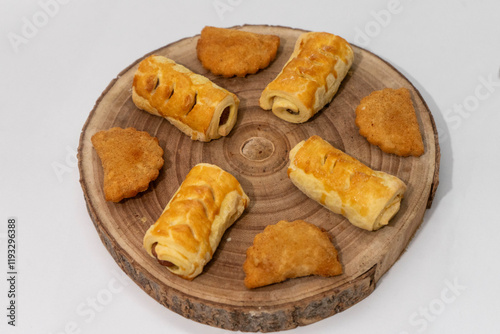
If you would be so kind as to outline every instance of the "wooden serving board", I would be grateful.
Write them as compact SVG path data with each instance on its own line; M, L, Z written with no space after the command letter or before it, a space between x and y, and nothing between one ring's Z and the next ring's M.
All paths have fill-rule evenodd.
M438 183L439 151L436 128L430 111L416 88L393 67L372 53L355 46L355 62L332 102L305 124L289 124L259 107L258 100L263 89L279 72L291 53L295 42L302 30L272 26L243 26L234 28L261 33L280 35L281 43L276 59L268 68L245 78L225 78L214 76L202 67L196 56L197 36L184 39L152 52L170 58L235 93L241 100L237 122L229 136L207 143L193 141L165 120L136 108L131 98L132 79L141 58L128 67L113 80L99 98L82 130L78 154L81 183L90 216L103 243L116 262L145 292L172 311L201 323L232 330L269 332L283 330L309 324L333 315L364 299L374 290L377 282L398 259L422 221L426 209L430 207ZM216 252L202 274L192 281L186 281L172 274L147 254L142 247L143 236L150 225L154 223L191 168L200 161L215 164L236 176L251 199L250 206L238 221L227 230ZM329 211L300 192L287 177L288 153L294 145L315 133L372 168L396 175L408 185L400 210L387 226L376 232L370 232L354 227L344 218ZM244 286L243 264L247 248L252 245L254 236L266 226L284 220L302 219L319 226L331 233L345 273L328 279L314 276L293 279L266 287L250 290ZM103 193L103 173L100 161L90 141L92 134L115 126L136 128L157 137L164 150L165 164L158 179L143 193L119 203L106 202ZM420 157L400 157L384 153L361 137L355 124L355 109L361 99L372 92L387 87L407 87L411 92L425 146L425 154Z

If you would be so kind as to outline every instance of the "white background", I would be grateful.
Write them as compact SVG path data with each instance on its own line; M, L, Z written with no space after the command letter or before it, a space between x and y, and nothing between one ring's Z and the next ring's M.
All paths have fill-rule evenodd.
M331 32L375 53L395 66L418 88L432 111L439 131L441 150L440 184L432 208L426 213L424 222L402 257L380 281L376 289L368 298L342 313L308 326L295 329L289 333L499 333L500 289L500 228L499 209L500 157L498 153L500 114L500 3L496 0L444 0L280 1L232 0L178 1L156 0L130 1L2 0L0 7L0 269L0 333L223 333L228 331L199 324L181 317L160 305L124 275L102 244L88 215L79 182L76 154L81 129L100 94L119 72L144 54L182 38L198 34L205 25L224 27L245 24L268 24ZM16 327L7 325L7 220L10 216L17 218L18 272Z

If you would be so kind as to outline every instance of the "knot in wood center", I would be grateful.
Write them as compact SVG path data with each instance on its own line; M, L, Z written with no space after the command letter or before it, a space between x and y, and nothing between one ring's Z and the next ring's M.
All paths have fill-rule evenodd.
M265 160L271 156L275 152L275 147L273 143L269 139L262 137L252 137L245 141L241 147L240 152L243 156L249 160L256 161L261 161Z

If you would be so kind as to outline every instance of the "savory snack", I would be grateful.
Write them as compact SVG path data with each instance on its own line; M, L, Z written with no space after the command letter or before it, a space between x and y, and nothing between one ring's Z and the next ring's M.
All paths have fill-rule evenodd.
M289 153L290 163L288 170L288 175L293 184L308 196L321 204L333 212L344 216L355 226L371 231L376 230L388 224L389 220L398 212L406 187L405 183L395 176L379 171L374 171L356 159L337 149L318 136L313 136L308 139L297 144Z
M418 157L424 153L424 146L415 110L412 102L410 93L407 88L391 89L393 88L387 88L382 90L372 92L370 95L362 99L356 110L356 117L355 122L359 129L359 133L367 139L370 143L379 147L383 152L395 154L399 156L414 156Z
M92 136L91 141L101 161L104 173L103 187L106 201L118 202L125 198L135 197L139 192L145 191L151 182L157 178L164 163L163 154L163 150L159 145L158 139L149 135L147 132L139 131L134 128L128 128L124 129L117 127L98 132Z
M277 116L289 122L296 123L302 123L308 120L333 99L341 83L351 66L354 59L354 53L349 43L339 36L323 32L308 32L299 36L292 54L280 73L263 91L259 101L261 107L266 110L271 110Z
M197 55L203 66L214 74L226 77L230 77L234 76L243 77L249 74L254 74L259 70L268 67L271 61L275 59L280 42L280 38L275 35L270 35L254 33L240 30L206 26L201 32L200 38L197 44Z
M205 77L194 73L188 69L163 56L152 55L141 61L133 79L132 96L133 101L137 107L150 113L163 117L192 139L206 142L228 135L236 122L239 100L236 95L218 86Z
M338 259L338 254L327 232L322 231L319 227L302 220L297 220L292 222L281 221L274 225L268 225L263 232L255 236L253 245L247 249L247 256L243 266L245 274L244 284L248 288L255 288L280 282L287 279L312 275L317 275L326 277L340 275L343 271L342 266Z
M173 273L187 280L192 280L201 273L206 263L210 261L225 231L238 219L249 203L249 199L234 176L215 165L200 163L192 168L165 208L158 220L147 231L143 240L144 247L149 254Z

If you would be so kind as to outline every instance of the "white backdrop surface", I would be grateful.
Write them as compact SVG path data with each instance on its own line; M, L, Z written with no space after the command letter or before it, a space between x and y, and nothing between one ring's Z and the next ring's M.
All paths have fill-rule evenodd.
M179 1L155 0L133 1L4 0L0 6L0 96L2 103L0 129L0 333L7 333L223 333L228 331L193 322L170 311L151 298L123 273L103 246L88 215L80 185L76 156L81 129L100 94L119 72L144 54L182 38L197 35L205 25L224 27L246 24L279 25L309 30L331 32L373 52L396 67L416 86L432 111L438 128L441 150L440 184L433 204L407 250L383 278L369 297L347 310L325 320L289 331L293 333L499 333L500 263L500 219L497 212L499 206L500 158L497 147L500 142L500 2L493 0L436 0L287 1L235 0ZM7 265L8 218L16 219L16 326L9 325L9 277Z

